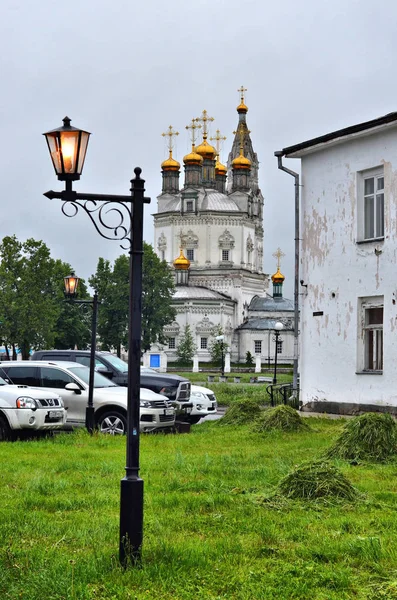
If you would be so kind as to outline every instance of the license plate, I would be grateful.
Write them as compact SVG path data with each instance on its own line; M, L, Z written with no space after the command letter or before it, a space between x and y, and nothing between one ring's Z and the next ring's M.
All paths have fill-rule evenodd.
M173 415L174 413L174 409L165 409L164 412L165 415Z
M63 414L62 411L48 411L48 418L51 419L62 419Z

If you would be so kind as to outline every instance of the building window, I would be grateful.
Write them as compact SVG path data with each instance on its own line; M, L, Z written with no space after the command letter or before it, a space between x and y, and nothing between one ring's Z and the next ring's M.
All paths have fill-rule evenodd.
M222 250L222 261L228 261L230 260L229 256L229 252L231 251L227 250Z
M168 345L169 349L175 349L176 347L176 341L175 337L169 337L168 340Z
M161 250L161 260L164 261L165 259L165 251L163 250Z
M200 347L202 350L206 350L208 346L208 338L206 337L201 337L200 343Z
M194 210L194 204L192 200L188 200L187 202L186 200L186 212L193 212Z
M254 350L255 354L261 354L262 352L262 342L261 340L258 340L254 341Z
M277 343L277 354L282 354L283 342L282 340L278 340Z
M358 192L360 200L359 205L359 212L358 239L361 241L376 239L384 237L384 175L383 170L378 169L360 174L358 182Z
M383 322L384 318L383 297L375 297L373 298L365 298L360 300L361 304L360 318L361 328L362 351L360 352L358 370L366 372L383 371Z
M190 248L186 250L186 256L189 261L194 261L194 249L190 249Z

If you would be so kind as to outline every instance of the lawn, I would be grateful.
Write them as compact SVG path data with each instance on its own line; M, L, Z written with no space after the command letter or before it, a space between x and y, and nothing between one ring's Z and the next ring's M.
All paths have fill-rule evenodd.
M194 426L190 434L141 436L141 475L145 482L145 519L142 567L123 571L118 564L119 491L125 462L125 439L95 435L91 438L83 432L58 435L51 439L0 444L2 483L0 490L0 599L50 600L203 599L305 599L325 600L397 598L397 462L375 465L334 462L363 495L356 503L281 501L262 502L264 497L270 497L281 478L302 461L319 457L339 433L343 420L309 419L311 431L293 434L254 434L249 427L220 426L217 421Z

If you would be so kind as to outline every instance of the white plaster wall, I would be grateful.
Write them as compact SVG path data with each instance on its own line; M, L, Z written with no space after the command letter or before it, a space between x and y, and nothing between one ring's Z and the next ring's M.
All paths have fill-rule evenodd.
M396 267L397 253L397 130L395 126L380 133L357 138L306 156L302 158L301 247L301 277L308 286L301 297L301 358L300 362L301 384L301 398L304 403L315 400L372 404L386 404L397 405L397 306L396 302L397 286ZM358 297L384 296L384 359L383 374L356 374L358 335ZM385 241L357 243L358 212L357 207L357 172L380 166L384 166L385 188ZM323 311L323 316L312 316L315 311Z
M240 338L239 359L242 363L245 361L247 350L255 357L255 341L262 341L262 351L260 356L263 367L267 365L270 357L270 364L274 366L275 351L274 330L266 331L268 330L259 331L241 330L239 333ZM282 331L280 338L283 341L282 352L276 356L279 363L292 363L293 359L294 338L292 331Z

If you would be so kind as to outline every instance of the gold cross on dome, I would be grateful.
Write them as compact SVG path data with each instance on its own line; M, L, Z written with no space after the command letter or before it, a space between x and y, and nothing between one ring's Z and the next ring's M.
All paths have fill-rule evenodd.
M280 267L280 262L281 258L285 256L285 255L281 250L279 247L276 252L271 255L277 259L277 268L279 271Z
M185 128L188 130L191 130L192 152L195 148L196 136L196 129L197 129L201 128L201 124L198 124L196 119L193 118L190 127L188 124Z
M241 94L241 102L243 105L244 101L244 92L248 91L246 90L248 89L243 87L245 86L241 86L237 91Z
M173 146L173 140L172 138L179 135L179 132L173 131L173 129L172 125L170 125L167 132L160 134L164 137L168 137L169 138L167 144L168 142L168 149L171 153L172 152Z
M203 110L202 115L195 120L198 122L202 122L203 124L202 129L203 127L203 139L206 140L208 133L207 126L207 122L211 122L214 121L214 117L208 117L208 114L206 110Z
M220 153L220 149L221 141L223 141L227 139L226 136L221 136L220 130L218 129L216 130L216 134L215 136L210 138L210 141L216 141L216 145L217 155L219 159Z

